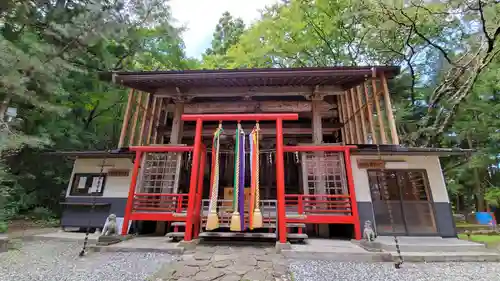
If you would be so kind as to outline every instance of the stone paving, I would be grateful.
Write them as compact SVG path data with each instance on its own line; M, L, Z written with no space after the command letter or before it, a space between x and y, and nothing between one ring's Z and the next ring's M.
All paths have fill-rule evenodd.
M186 252L176 262L172 263L166 264L155 274L150 279L154 281L241 281L287 281L291 279L288 276L288 266L287 262L282 255L276 254L275 247L265 247L256 245L242 246L226 246L198 245L195 250Z

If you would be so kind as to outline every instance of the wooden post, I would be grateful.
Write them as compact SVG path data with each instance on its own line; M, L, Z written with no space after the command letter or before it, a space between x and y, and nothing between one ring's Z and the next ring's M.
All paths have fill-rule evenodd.
M358 98L359 110L361 122L361 126L363 141L364 144L368 143L367 138L367 132L365 114L365 110L362 97L361 95L361 91L360 86L356 86L356 91L355 89ZM366 103L364 104L367 104L367 100Z
M315 145L319 145L323 143L323 138L322 121L320 109L322 98L320 95L314 95L312 98L312 105L313 125L312 123L313 131L313 142ZM324 166L320 162L324 155L324 151L315 152L315 163L317 170L315 171L316 175L319 179L315 190L316 194L326 194L326 185L325 180L326 172ZM329 236L329 229L328 225L322 224L319 227L319 234L321 237L328 238ZM326 200L320 197L319 200Z
M346 145L348 143L352 144L349 127L348 123L347 108L347 107L344 95L340 95L342 107L343 107L342 113L343 121L343 125L345 133L345 141Z
M379 129L381 140L381 144L387 144L387 137L385 131L383 117L381 113L379 98L379 95L377 91L376 81L376 77L372 77L372 94L375 102L376 112L378 120Z
M355 139L354 132L352 124L352 109L349 97L348 91L345 91L345 96L347 112L347 121L349 129L350 138L351 144L354 144L356 142Z
M352 109L352 115L351 119L353 120L354 124L355 133L356 139L355 139L358 144L362 143L361 140L361 135L359 126L357 118L357 111L358 109L356 105L356 100L354 96L354 91L352 87L350 90L349 88L349 95L351 103Z
M392 108L392 103L391 103L389 91L386 78L384 72L382 72L381 75L381 81L383 86L384 96L384 102L387 114L388 121L389 123L389 127L391 132L392 144L399 145L399 140L396 126Z
M142 92L138 92L140 93L137 96L135 106L135 110L132 124L131 129L129 133L129 146L131 146L134 144L136 132L137 123L139 115L139 110L141 105L142 99Z
M364 84L364 91L365 99L367 104L368 114L368 118L371 132L371 136L374 144L377 144L377 138L374 124L373 119L373 111L372 113L373 107L373 94L370 98L369 95L369 91L368 86L365 81Z
M155 140L151 141L152 137L152 132L154 125L155 127L156 113L156 107L158 97L153 97L152 114L152 115L149 128L148 131L146 143L148 144L155 143Z
M123 144L124 142L127 129L127 126L129 122L131 110L131 105L134 94L134 89L131 89L129 93L127 105L125 111L119 140L118 147L119 148L123 147Z
M155 116L155 130L153 131L153 135L152 137L155 144L158 144L158 129L160 125L161 112L165 98L159 98L159 100L157 103L157 108L158 106L157 112Z
M337 112L339 117L339 121L343 124L343 110L344 110L343 106L341 102L341 95L337 96L337 106L338 110ZM344 124L341 128L341 132L342 138L341 136L342 141L342 145L345 145L346 143L345 127Z
M146 130L146 119L147 119L151 117L149 113L149 107L151 103L151 97L150 93L146 93L146 99L145 97L146 102L146 106L142 117L142 120L140 128L140 133L139 138L138 145L143 145L143 140Z

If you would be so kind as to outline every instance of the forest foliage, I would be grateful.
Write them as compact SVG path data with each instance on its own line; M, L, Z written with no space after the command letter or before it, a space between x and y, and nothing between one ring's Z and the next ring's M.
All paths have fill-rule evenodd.
M72 163L59 157L48 157L41 153L46 150L99 150L116 148L127 90L97 80L98 71L218 68L335 66L353 66L377 64L399 65L403 71L391 84L399 133L405 145L417 146L473 148L478 151L472 155L443 159L443 167L450 195L455 205L484 210L481 198L485 197L492 204L500 203L499 145L500 135L500 54L500 4L494 0L393 1L345 0L302 0L282 1L266 8L258 21L249 26L225 12L214 30L212 43L200 60L186 57L181 36L184 29L175 26L166 0L59 0L48 1L28 0L5 0L0 5L0 116L1 123L0 146L2 157L0 177L0 223L17 216L30 213L40 217L57 216L61 193L66 187ZM16 115L12 115L12 108L18 109Z

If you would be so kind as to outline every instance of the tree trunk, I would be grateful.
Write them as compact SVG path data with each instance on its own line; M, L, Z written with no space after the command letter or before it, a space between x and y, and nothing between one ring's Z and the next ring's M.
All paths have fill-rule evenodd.
M484 196L483 191L481 187L481 185L478 168L474 167L473 169L474 189L474 194L476 198L477 203L477 211L480 212L485 211ZM467 135L467 137L468 145L470 149L473 149L473 145L472 138L470 132Z

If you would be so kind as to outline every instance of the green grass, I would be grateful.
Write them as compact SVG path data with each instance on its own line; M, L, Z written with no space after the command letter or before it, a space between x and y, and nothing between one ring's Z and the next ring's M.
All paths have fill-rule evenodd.
M500 235L470 235L470 241L486 243L487 244L500 244ZM463 240L469 240L466 234L459 234L458 237Z
M479 228L484 227L488 227L487 225L473 224L465 222L456 222L456 227L465 228L467 227L468 229L469 227L472 228L476 227Z

